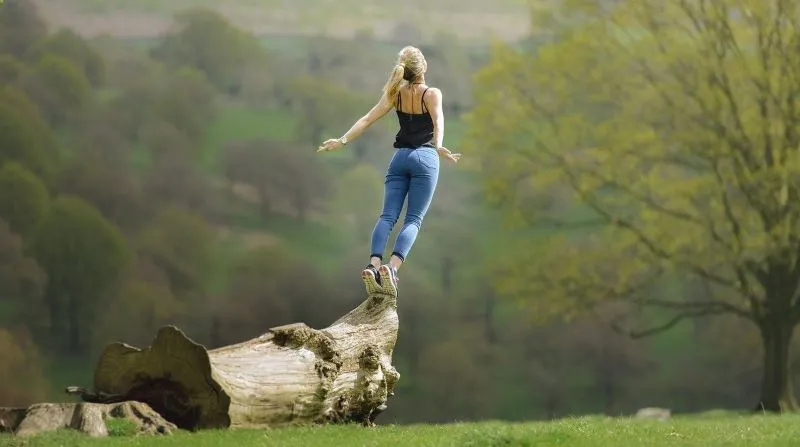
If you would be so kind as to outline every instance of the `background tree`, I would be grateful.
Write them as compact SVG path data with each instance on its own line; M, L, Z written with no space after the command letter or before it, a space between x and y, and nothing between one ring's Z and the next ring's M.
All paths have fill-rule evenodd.
M126 271L115 294L99 307L104 317L97 325L92 340L94 349L101 349L111 340L130 340L125 343L139 343L146 345L152 341L153 334L162 326L177 323L191 307L188 303L179 301L172 292L168 278L163 271L144 258L139 257L134 259L130 269ZM129 324L131 320L136 321L135 325Z
M273 208L274 198L279 194L276 190L281 162L273 148L275 143L262 139L251 139L253 140L232 141L227 144L221 156L221 164L227 183L229 198L237 198L240 184L251 187L254 192L262 221L267 221Z
M25 64L11 54L0 54L0 82L3 85L11 85L16 83L26 72L27 68Z
M72 30L63 28L42 38L29 48L26 54L26 59L32 62L38 61L46 54L56 55L69 61L79 69L86 77L94 88L102 86L105 78L105 62L100 54L95 51L85 40Z
M271 327L280 325L287 321L304 321L304 317L312 316L313 322L309 324L319 323L321 313L308 311L319 304L310 300L315 287L324 287L321 279L313 268L298 259L283 245L254 248L244 253L232 267L230 286L226 295L216 303L214 314L218 320L220 338L214 343L227 344L263 333L264 327ZM230 306L231 302L236 302L237 306ZM321 324L330 324L332 320Z
M42 373L43 359L38 348L25 329L15 330L0 328L0 400L10 406L24 406L40 401L45 398L49 385L46 378Z
M137 76L118 78L111 78L119 82L118 92L106 101L98 106L94 115L94 121L99 124L107 126L112 129L127 143L136 142L142 137L140 133L147 124L158 120L152 106L161 94L160 85L163 74L151 67L144 68L137 64L135 68L127 66L124 67L134 71Z
M367 93L360 91L352 91L326 80L306 75L294 77L286 86L293 109L305 118L297 122L297 129L298 141L315 147L323 141L325 132L343 133L359 118L369 111L370 104ZM379 90L373 95L376 99L379 95Z
M481 365L490 364L493 359L492 353L488 351L479 336L474 331L462 331L443 337L434 341L428 340L423 346L419 355L419 364L416 372L421 388L426 391L421 410L430 412L428 417L437 420L436 414L447 414L452 416L440 416L442 421L452 418L463 420L472 420L476 418L479 407L491 407L495 404L490 381L487 376L491 374L490 369L481 367ZM444 406L446 411L440 413L437 407ZM460 390L471 390L466 393ZM444 379L451 374L450 379Z
M28 0L21 0L4 3L0 17L0 53L10 54L18 58L22 58L32 44L47 33L46 24L39 15L35 2Z
M323 167L319 157L312 151L306 150L302 147L281 145L271 149L276 152L276 160L280 162L275 166L273 175L277 177L276 182L279 189L288 201L293 210L298 221L304 223L318 200L326 198L331 195L332 178L328 170ZM313 176L308 174L314 172Z
M54 170L53 137L47 124L43 119L34 103L22 92L11 87L0 88L0 162L16 161L42 178L46 182L50 180Z
M656 360L649 356L646 344L639 342L614 331L606 322L620 312L619 306L605 306L598 309L598 313L584 317L565 328L568 335L561 340L565 343L560 348L563 352L567 352L579 359L571 367L592 372L592 377L583 393L602 403L603 411L606 415L616 416L621 413L620 405L628 393L632 393L636 390L628 385L632 377L643 376L654 371Z
M169 123L188 137L193 144L199 145L209 123L215 118L215 102L214 93L211 86L203 73L195 69L183 68L169 75L164 85L159 87L160 92L154 99L151 111L156 113L151 118L165 121Z
M47 278L45 273L35 260L23 252L23 239L11 231L9 227L4 221L0 220L0 291L0 327L24 327L34 335L41 335L42 331L48 327L43 298Z
M317 200L326 197L330 194L332 178L312 150L307 150L295 144L261 139L253 139L244 141L233 141L228 144L221 161L228 184L229 196L240 194L242 198L254 197L260 206L262 220L266 221L277 207L289 208L300 222L304 221ZM249 194L240 187L249 186L255 194Z
M141 184L129 167L125 165L124 159L109 160L116 153L103 153L99 150L88 149L82 151L65 165L59 174L58 181L59 192L76 196L81 198L103 213L103 215L127 233L138 229L153 211L148 208L148 203L143 197Z
M599 18L583 20L536 53L523 53L497 46L491 65L477 78L477 84L493 81L494 89L476 89L479 104L471 119L471 150L482 151L490 195L524 225L595 223L597 228L585 236L565 233L534 239L544 252L519 251L509 261L500 289L508 295L542 297L531 302L537 312L555 314L613 299L660 309L667 322L633 335L643 335L670 328L683 319L730 312L756 325L762 338L763 376L758 408L773 411L796 409L789 367L789 346L800 315L798 252L798 187L796 89L795 75L800 62L789 37L800 31L796 19L800 6L790 2L765 3L756 1L700 3L636 0L593 11ZM570 213L531 213L525 206L525 198L567 186L576 200ZM709 294L699 299L683 300L669 284L698 279L709 283Z
M45 53L33 66L29 76L22 81L26 92L36 103L43 115L52 126L62 126L70 120L76 120L87 108L91 100L92 90L89 80L80 68L66 58L49 53Z
M174 68L186 66L194 68L202 72L217 89L235 97L241 90L243 77L249 64L259 64L265 56L256 38L231 24L226 18L216 11L197 9L191 9L175 15L175 32L164 38L160 44L151 50L151 56Z
M73 354L84 354L88 347L91 325L95 320L95 312L100 301L110 295L128 261L128 249L119 229L111 223L98 211L85 201L76 197L62 196L55 199L32 237L32 252L48 277L45 299L50 311L50 317L52 341L56 347L63 348Z
M429 66L437 68L428 75L428 83L438 87L448 95L443 105L443 111L447 117L457 117L471 109L472 104L471 86L472 80L468 73L472 71L467 51L461 47L456 37L447 33L439 33L434 40L435 44L423 46L422 50L426 56Z
M193 139L170 122L163 120L154 120L144 125L140 137L141 143L146 147L149 157L149 171L143 176L144 186L144 195L152 198L150 205L156 208L162 206L176 205L190 211L201 213L209 209L209 197L213 197L214 192L210 181L201 171L198 161L202 154Z
M12 232L21 235L28 234L42 218L46 212L49 200L49 193L43 182L32 172L15 162L7 162L0 167L0 219L4 219Z
M383 175L373 166L366 163L359 163L337 176L335 195L330 202L329 209L337 214L336 218L344 221L351 230L350 235L353 239L361 242L369 238L378 216L382 207L383 195L383 189L378 187L383 181ZM375 185L375 187L367 187L367 185Z
M171 291L182 302L202 302L213 279L213 270L215 266L216 235L213 229L199 216L174 206L169 206L162 209L142 230L138 238L138 256L143 260L151 263L165 274Z

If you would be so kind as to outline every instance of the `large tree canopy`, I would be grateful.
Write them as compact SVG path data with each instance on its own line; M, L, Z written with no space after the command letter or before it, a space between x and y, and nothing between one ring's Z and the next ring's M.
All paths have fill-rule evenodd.
M502 292L529 300L539 311L560 314L615 300L656 307L675 313L660 329L669 328L684 318L731 312L758 325L764 346L763 386L759 408L776 411L796 408L789 378L789 344L800 315L800 205L800 100L799 3L790 1L736 0L627 0L599 7L588 2L570 2L561 13L570 19L550 43L534 51L521 51L499 45L490 64L475 80L485 87L475 90L477 106L470 119L472 150L482 155L489 196L507 210L512 220L529 228L543 224L585 229L581 232L554 232L536 240L537 250L518 250L498 285ZM656 291L653 280L666 278L707 283L707 293L689 298Z

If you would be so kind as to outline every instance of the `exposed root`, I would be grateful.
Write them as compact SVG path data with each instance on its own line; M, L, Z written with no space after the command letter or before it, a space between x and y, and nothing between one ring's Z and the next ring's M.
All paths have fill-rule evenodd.
M85 433L93 437L108 437L109 430L107 422L114 420L125 420L131 422L133 427L133 434L140 435L169 434L178 429L145 403L129 401L109 404L91 403L46 403L36 404L26 408L0 408L0 431L11 432L20 437L27 437L46 432L62 429L74 429Z

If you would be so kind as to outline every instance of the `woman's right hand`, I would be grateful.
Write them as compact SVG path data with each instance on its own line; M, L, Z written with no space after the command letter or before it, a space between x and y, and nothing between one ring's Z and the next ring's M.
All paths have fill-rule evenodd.
M445 147L441 147L437 148L437 151L439 155L446 158L450 160L454 163L457 163L461 156L461 154L459 153L454 153Z
M329 139L324 142L318 147L317 152L325 152L340 149L344 144L341 138L336 139Z

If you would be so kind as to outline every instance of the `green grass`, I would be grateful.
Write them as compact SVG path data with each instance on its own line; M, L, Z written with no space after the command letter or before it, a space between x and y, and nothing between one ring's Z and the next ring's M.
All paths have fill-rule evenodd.
M490 422L430 425L384 426L368 429L356 425L255 430L207 431L193 434L181 433L164 437L111 437L104 439L89 439L78 433L65 431L43 435L33 439L26 445L43 447L68 445L73 446L190 446L197 447L227 445L246 446L340 446L482 446L558 446L581 447L619 446L623 447L724 446L772 447L795 446L800 435L800 416L735 416L727 415L710 417L678 417L666 422L625 418L580 417L547 422L512 423ZM0 438L0 445L14 445L11 438Z
M291 141L295 135L296 117L287 111L274 109L267 109L257 110L244 107L240 108L226 108L221 111L217 118L207 131L205 145L201 162L204 167L213 171L217 168L218 156L225 144L233 140L240 140L260 138L278 141Z

